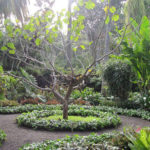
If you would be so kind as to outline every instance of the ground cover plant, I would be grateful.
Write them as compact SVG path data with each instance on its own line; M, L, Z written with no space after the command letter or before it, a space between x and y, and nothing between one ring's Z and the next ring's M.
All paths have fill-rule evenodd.
M0 129L0 147L2 144L6 139L6 135L4 131Z
M50 110L48 111L56 109L61 109L61 106L59 105L42 105L44 104L36 105L29 104L27 105L23 105L8 107L10 106L6 107L0 107L0 113L3 114L13 114L26 112L30 112L34 110Z
M119 116L115 115L114 115L111 113L98 111L82 109L70 109L68 113L69 114L69 118L68 120L62 119L63 118L59 115L62 115L62 111L60 110L55 111L57 110L50 111L46 110L29 112L30 113L24 113L20 115L17 117L17 121L18 125L23 126L30 127L36 129L43 129L52 131L55 130L68 130L72 131L73 130L80 131L99 130L103 129L104 128L115 127L121 123Z
M43 149L41 150L54 149L67 149L71 150L76 149L81 150L79 149L90 150L100 150L117 150L124 149L129 150L129 149L128 145L129 141L124 135L123 133L115 132L113 133L106 133L99 135L92 133L88 136L84 136L74 135L72 137L66 136L65 138L56 140L55 141L49 140L43 142L37 143L27 144L21 147L19 150L29 150L27 149L34 150L38 150Z
M139 109L127 109L115 107L103 106L82 106L74 105L70 105L69 108L69 110L72 110L77 109L81 111L82 113L82 109L84 112L84 109L98 111L108 112L115 113L119 115L122 115L134 117L138 117L146 120L150 120L150 112L145 110ZM50 110L48 111L55 110L61 110L62 108L62 106L60 105L45 105L41 104L39 105L24 105L12 107L0 107L0 114L12 114L19 113L30 112L34 110Z

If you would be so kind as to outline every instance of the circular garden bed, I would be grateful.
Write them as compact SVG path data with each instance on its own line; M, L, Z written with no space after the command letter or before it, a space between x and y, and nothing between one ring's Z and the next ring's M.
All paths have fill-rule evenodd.
M6 139L6 135L4 131L0 129L0 147L2 144Z
M53 111L55 110L50 111L46 110L40 111L35 110L35 111L28 113L24 113L17 117L17 122L20 126L24 126L29 127L36 129L43 129L51 131L61 131L59 130L65 131L63 130L70 131L88 131L92 130L94 131L104 129L104 128L115 127L121 123L120 117L111 113L98 111L90 110L74 109L70 109L69 112L69 119L67 120L62 119L62 112L63 111L59 110Z

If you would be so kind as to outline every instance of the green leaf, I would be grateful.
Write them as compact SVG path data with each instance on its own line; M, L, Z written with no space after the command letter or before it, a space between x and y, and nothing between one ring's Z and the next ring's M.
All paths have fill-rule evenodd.
M7 50L8 48L6 46L2 46L1 49L3 51Z
M85 16L81 15L78 16L78 21L83 21L85 18Z
M115 14L117 15L113 15L112 17L112 21L114 21L115 22L119 20L119 15Z
M77 48L73 48L73 51L76 52L77 50Z
M81 48L85 50L85 46L84 45L80 45Z
M0 37L1 39L3 35L1 31L0 32Z
M81 8L84 4L83 0L79 0L78 3L80 7L81 5Z
M9 54L15 54L15 50L9 50Z
M92 41L88 43L90 44L88 45L90 45L94 42Z
M110 20L110 17L108 15L105 21L105 24L109 24Z
M95 3L90 0L87 2L85 2L85 7L88 9L94 9L95 5Z
M41 42L42 41L38 38L35 40L36 46L39 46Z
M15 50L16 49L14 45L14 44L9 42L8 44L7 42L7 46L11 49Z
M113 5L110 9L111 14L112 13L115 13L116 11L116 9Z

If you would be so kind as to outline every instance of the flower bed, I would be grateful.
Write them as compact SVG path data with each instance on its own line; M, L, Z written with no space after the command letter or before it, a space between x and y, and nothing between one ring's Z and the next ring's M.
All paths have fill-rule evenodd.
M62 115L62 111L61 110L51 111L46 110L40 111L34 111L30 113L24 113L21 115L17 117L17 122L20 126L24 126L29 127L36 129L43 129L51 131L57 130L61 130L74 131L72 130L79 131L92 130L94 131L99 130L104 128L115 127L121 123L119 122L121 122L119 117L110 113L97 111L87 110L81 111L77 109L73 110L69 110L69 115L72 116L85 116L83 117L90 116L94 116L98 119L94 119L89 121L82 121L84 120L78 121L69 120L57 119L47 119L47 117L56 115Z
M2 144L6 139L6 135L4 131L0 129L0 147Z
M68 150L89 150L100 150L118 150L127 148L128 144L127 145L128 140L126 139L122 133L107 133L100 135L98 135L93 133L88 136L83 136L75 135L71 137L67 136L65 138L52 141L53 140L48 140L43 142L30 144L27 144L21 147L19 150L42 150L47 150L51 149L54 150L58 149L63 150L69 149ZM118 140L116 143L116 139Z

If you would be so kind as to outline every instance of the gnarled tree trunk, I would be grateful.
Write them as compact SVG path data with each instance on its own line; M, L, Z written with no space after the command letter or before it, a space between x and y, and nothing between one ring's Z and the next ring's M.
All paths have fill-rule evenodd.
M63 105L63 119L68 120L68 100L65 100L64 104Z

